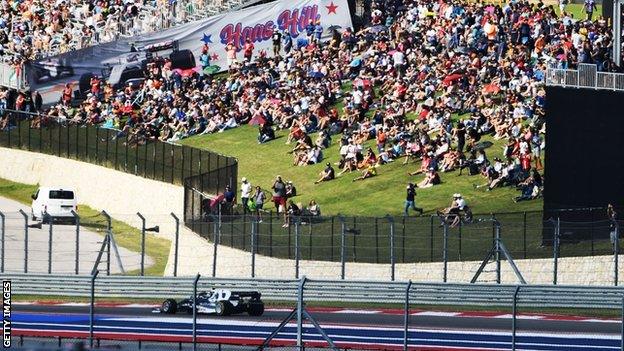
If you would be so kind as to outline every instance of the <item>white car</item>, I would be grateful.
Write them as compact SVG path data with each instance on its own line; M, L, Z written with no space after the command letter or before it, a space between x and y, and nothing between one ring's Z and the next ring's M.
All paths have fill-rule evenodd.
M41 220L43 222L47 221L45 214L47 213L52 220L66 220L75 224L75 218L71 211L77 212L77 201L74 190L70 189L42 187L30 197L33 199L31 207L31 216L33 221Z

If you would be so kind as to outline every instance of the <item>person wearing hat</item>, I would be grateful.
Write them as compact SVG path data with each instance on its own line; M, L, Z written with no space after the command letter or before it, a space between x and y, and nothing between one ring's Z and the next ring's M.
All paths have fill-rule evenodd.
M249 211L250 211L248 202L251 195L252 186L250 182L248 182L246 177L244 177L240 180L242 181L241 186L241 200L243 207L243 209L245 213Z
M415 195L416 197L415 185L412 183L408 183L407 188L406 186L407 191L405 203L404 213L405 217L409 215L409 208L411 208L415 211L419 212L421 216L424 212L423 209L415 206Z
M335 177L335 171L331 165L331 163L327 162L326 164L326 168L322 171L320 173L320 179L316 180L314 184L319 184L320 182L333 180Z
M453 195L453 200L450 206L445 212L450 215L459 215L459 214L463 209L465 207L466 203L461 194L460 193L456 193L454 194Z

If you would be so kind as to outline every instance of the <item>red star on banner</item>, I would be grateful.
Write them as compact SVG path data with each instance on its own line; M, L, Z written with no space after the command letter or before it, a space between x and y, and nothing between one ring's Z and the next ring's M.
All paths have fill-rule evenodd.
M336 10L338 7L332 1L329 6L325 6L328 10L328 14L336 14Z
M219 56L215 53L213 53L211 57L211 59L215 61L218 60L219 60Z

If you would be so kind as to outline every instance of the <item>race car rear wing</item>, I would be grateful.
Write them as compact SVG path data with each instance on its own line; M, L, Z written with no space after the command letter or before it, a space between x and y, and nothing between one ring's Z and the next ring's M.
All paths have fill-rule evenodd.
M253 300L259 300L261 297L261 293L254 291L240 292L232 291L232 295L235 296L237 296L241 298L245 298L248 297L252 299Z

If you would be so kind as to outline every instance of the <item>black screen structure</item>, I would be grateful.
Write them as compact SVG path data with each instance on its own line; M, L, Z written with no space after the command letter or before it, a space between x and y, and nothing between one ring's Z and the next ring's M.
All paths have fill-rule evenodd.
M546 90L547 103L546 108L546 138L544 188L544 219L557 218L566 223L574 223L561 228L561 233L570 239L581 240L592 238L607 238L609 233L605 208L609 203L620 209L624 208L624 92L605 90L548 86ZM544 241L552 241L551 233L544 230ZM589 222L594 222L590 233ZM595 225L602 220L605 225ZM603 229L595 231L596 226Z

